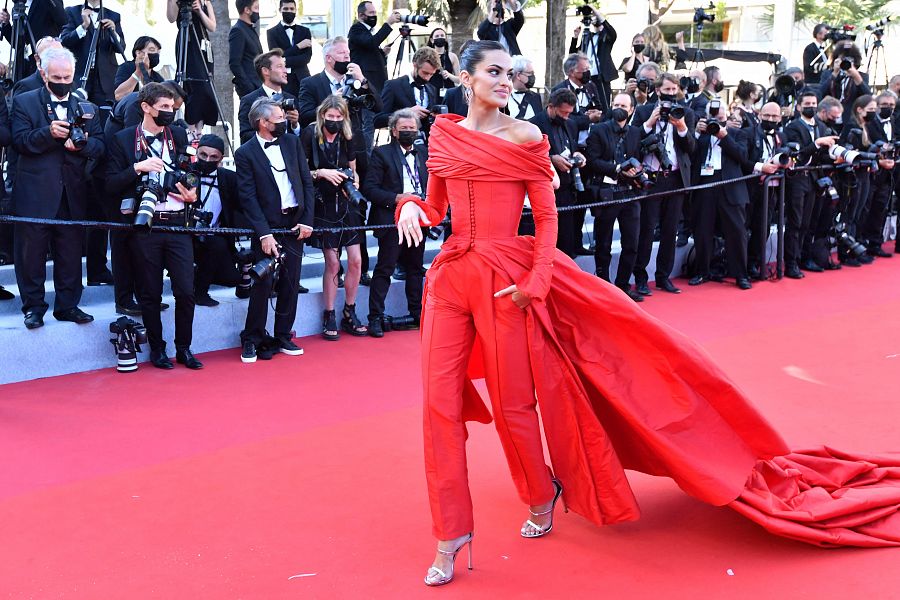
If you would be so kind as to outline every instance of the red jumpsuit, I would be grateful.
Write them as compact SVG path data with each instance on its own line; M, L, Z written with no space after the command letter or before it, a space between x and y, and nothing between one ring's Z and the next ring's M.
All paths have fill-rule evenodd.
M599 525L638 519L638 508L624 473L625 468L673 478L684 491L707 503L731 506L773 532L814 544L872 546L900 545L900 457L844 455L825 448L794 453L697 344L644 313L622 291L583 271L556 249L556 217L547 140L519 145L459 126L457 115L441 115L431 130L427 202L411 196L398 202L414 201L426 212L429 224L439 222L451 205L453 233L428 271L422 317L422 351L426 474L435 537L447 541L474 530L465 454L466 420L489 422L493 417L519 496L528 506L550 502L554 492L544 458L537 404L555 474L561 480L569 508ZM536 238L515 236L526 192L535 218ZM518 309L509 296L494 298L494 293L513 284L532 299L528 309ZM492 408L488 413L470 379L485 377Z

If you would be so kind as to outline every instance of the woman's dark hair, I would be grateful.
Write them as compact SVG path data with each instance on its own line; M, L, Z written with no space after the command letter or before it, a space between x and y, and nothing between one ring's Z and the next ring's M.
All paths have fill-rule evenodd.
M138 95L138 102L142 103L146 102L149 106L153 107L161 98L175 99L175 93L171 88L161 83L151 82L144 86L140 91Z
M854 65L857 69L862 65L863 59L861 52L858 46L855 44L849 47L845 47L839 43L832 53L831 62L832 65L836 64L838 60L844 56L849 56L853 59Z
M852 116L856 119L856 114L858 109L863 109L874 100L873 96L868 94L859 97L853 102L852 107Z
M748 101L752 93L759 90L757 84L747 81L741 80L737 86L735 94L739 98L744 101Z
M139 36L135 41L133 46L132 53L133 58L136 58L137 52L145 49L148 44L152 43L161 49L161 45L159 41L154 38L150 36Z
M432 30L430 34L426 45L430 47L434 48L434 36L435 32L439 31L443 31L446 37L447 33L446 30L441 27L438 27ZM448 41L449 43L449 38Z
M498 41L485 40L487 41L473 41L465 47L465 49L460 57L460 67L461 71L466 71L473 74L475 68L483 61L487 52L500 50L506 52L506 50Z

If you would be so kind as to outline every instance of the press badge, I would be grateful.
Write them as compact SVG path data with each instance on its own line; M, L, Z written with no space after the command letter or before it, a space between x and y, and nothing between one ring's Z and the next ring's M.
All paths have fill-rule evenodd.
M705 177L714 175L715 171L713 164L706 164L701 168L700 175L701 176Z

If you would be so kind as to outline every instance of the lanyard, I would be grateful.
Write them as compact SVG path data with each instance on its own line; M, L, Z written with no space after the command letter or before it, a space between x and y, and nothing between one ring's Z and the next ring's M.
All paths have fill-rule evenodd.
M206 185L208 190L202 200L198 202L198 208L202 210L211 195L211 193L214 188L218 188L217 181L217 174L212 177L212 181L208 183L203 181L201 178L201 186Z
M409 164L405 152L401 149L402 162L409 178L413 185L415 193L421 193L421 186L419 177L416 169L412 169ZM415 163L415 154L412 154Z

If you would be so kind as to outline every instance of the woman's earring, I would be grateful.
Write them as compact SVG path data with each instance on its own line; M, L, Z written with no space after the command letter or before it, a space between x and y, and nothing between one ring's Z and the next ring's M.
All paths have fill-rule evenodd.
M470 104L472 97L472 89L469 87L464 87L464 97L466 104Z

